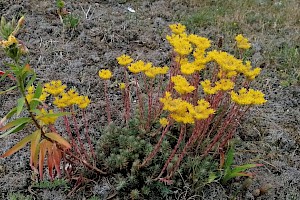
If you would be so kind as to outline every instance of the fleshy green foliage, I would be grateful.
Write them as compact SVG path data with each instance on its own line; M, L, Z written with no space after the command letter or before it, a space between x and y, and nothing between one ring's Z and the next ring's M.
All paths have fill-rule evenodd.
M173 186L166 186L162 183L153 180L160 172L165 160L169 155L171 150L169 141L165 140L162 145L163 146L158 156L154 160L154 161L145 168L140 169L139 166L141 162L153 149L153 145L149 141L151 140L146 140L146 134L144 137L139 134L138 124L140 123L136 120L131 120L129 124L129 128L120 128L112 124L105 129L100 139L98 152L100 152L99 159L102 160L107 167L114 176L114 185L119 194L127 196L133 199L139 199L142 195L145 199L152 197L163 197L172 193L171 188ZM131 190L130 194L127 193Z
M54 179L56 180L50 181L47 180L36 183L33 186L33 188L46 189L47 189L51 190L59 188L62 189L66 190L70 189L70 188L67 181L64 179Z
M8 200L31 200L34 199L30 196L21 194L22 193L16 192L18 193L9 193L8 196Z

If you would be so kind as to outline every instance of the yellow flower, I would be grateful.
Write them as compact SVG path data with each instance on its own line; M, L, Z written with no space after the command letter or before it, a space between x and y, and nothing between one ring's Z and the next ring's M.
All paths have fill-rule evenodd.
M185 32L186 28L185 26L179 23L177 24L173 24L169 25L169 26L171 30L174 34L181 34Z
M229 79L221 79L215 83L217 90L221 90L225 91L230 90L234 88L234 82L233 82Z
M211 41L206 38L198 36L198 35L191 34L188 36L188 40L192 43L197 46L197 48L202 50L203 51L207 49L211 46Z
M44 86L45 93L46 92L54 96L57 96L61 94L62 93L64 93L64 91L67 86L62 84L61 80L55 80L57 81L52 81L48 83L47 82Z
M203 99L197 101L198 105L196 107L195 105L194 112L195 110L194 117L198 120L207 119L209 116L210 115L215 113L215 110L210 108L209 109L210 105L209 102L208 102Z
M241 49L245 49L246 50L250 48L251 46L251 45L248 40L249 39L245 38L242 34L240 34L236 36L235 39L237 43L237 47Z
M171 80L174 84L174 88L178 93L182 95L185 94L190 93L195 90L195 87L190 85L188 81L182 76L180 75L175 76L171 77Z
M41 121L44 125L54 124L58 117L56 116L44 116L50 114L54 114L53 110L49 110L49 112L47 112L44 108L42 109L41 110L40 116L39 114L37 117L37 119Z
M9 36L7 41L2 41L2 47L5 48L6 48L14 44L18 44L18 40L12 35Z
M77 104L79 108L84 109L89 105L91 101L90 100L88 97L89 96L79 96L77 99Z
M130 56L124 54L118 57L117 58L118 63L123 66L125 66L131 63L133 60Z
M107 70L102 69L102 70L99 71L99 77L102 79L107 80L111 78L112 76L112 75L111 71L107 69Z
M203 88L204 93L209 94L209 95L216 94L218 92L218 88L216 87L212 87L211 84L210 80L206 79L206 80L200 82L200 83Z
M162 127L166 127L169 123L169 122L166 118L162 118L159 120L159 124L160 123Z
M252 89L247 90L246 88L241 88L238 93L238 94L233 91L231 91L230 96L231 94L231 99L236 103L240 105L260 105L266 102L266 101L264 98L264 94L260 91L258 90L256 91Z
M195 72L195 68L193 64L194 63L188 63L190 62L183 64L180 66L180 72L181 70L182 74L189 75L193 74Z
M30 103L34 97L35 89L36 88L32 85L33 86L29 86L27 89L27 91L26 98L29 103ZM45 87L44 89L43 87L42 92L39 98L40 101L45 101L46 99L49 95L49 94L45 92Z
M125 83L119 83L119 88L122 90L124 90L126 86Z

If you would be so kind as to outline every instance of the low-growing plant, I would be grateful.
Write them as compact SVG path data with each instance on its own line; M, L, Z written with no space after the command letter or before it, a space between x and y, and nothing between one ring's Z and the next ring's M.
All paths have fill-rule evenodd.
M169 25L173 35L168 35L167 39L173 48L173 54L171 66L157 67L150 62L145 62L140 60L134 61L129 55L123 55L117 58L124 71L125 83L120 83L120 87L123 91L124 103L124 118L127 123L130 117L132 104L129 90L135 89L138 110L140 138L147 137L156 131L161 133L153 149L141 163L140 168L148 167L151 162L156 162L155 158L161 148L163 141L167 140L166 135L170 132L176 139L171 146L172 150L156 179L171 184L171 179L188 153L188 157L198 155L203 159L211 153L218 154L223 151L234 134L242 118L252 105L260 105L266 102L264 95L261 91L250 88L250 84L260 72L261 68L252 68L250 61L246 61L244 54L248 56L247 52L251 45L243 35L236 36L236 56L223 51L211 50L211 41L206 38L192 34L188 35L185 31L185 26L180 24ZM112 75L108 69L98 71L100 78L105 80L105 86ZM111 112L106 90L108 121L111 121ZM160 129L153 127L153 123L158 121L161 125ZM133 81L129 81L129 73L132 74ZM168 74L167 81L164 81L164 74ZM134 82L133 87L128 82Z

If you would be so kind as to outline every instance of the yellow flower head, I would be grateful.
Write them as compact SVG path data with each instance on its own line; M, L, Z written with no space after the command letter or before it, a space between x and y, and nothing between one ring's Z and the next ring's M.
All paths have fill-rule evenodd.
M199 105L195 106L194 111L195 111L194 116L197 120L201 120L206 119L210 116L209 115L216 113L215 112L214 110L210 108L210 106L209 102L208 102L203 99L202 99L197 102L198 104Z
M57 81L52 81L48 83L47 82L44 86L45 93L46 92L54 96L57 96L61 94L62 93L64 93L64 91L67 86L62 84L61 80L55 80Z
M133 60L130 56L124 54L118 57L117 58L118 63L123 66L125 66L131 63Z
M178 93L182 95L185 94L190 93L195 90L195 87L190 85L188 81L182 76L180 75L175 76L171 77L171 80L174 84L174 88Z
M111 78L112 76L112 75L111 71L107 69L107 70L102 69L102 70L99 71L99 77L102 79L107 80Z
M54 124L58 117L59 116L44 116L50 114L54 114L53 110L49 110L49 112L47 112L44 108L42 109L41 110L40 116L39 114L37 117L37 119L41 121L44 125Z
M216 94L218 92L218 88L216 87L212 87L211 84L210 80L206 79L206 80L200 82L200 83L203 88L204 93L209 94L209 95Z
M169 123L169 122L166 118L162 118L159 120L159 124L160 123L162 127L166 127Z
M2 41L1 44L2 42L2 47L5 48L6 48L14 44L18 44L18 40L12 35L9 36L7 41Z
M183 63L180 67L180 71L183 73L181 74L190 75L194 73L196 69L194 65L192 65L194 64L189 62L184 64Z
M119 88L122 90L124 90L126 87L125 83L119 83Z
M173 24L169 25L170 29L171 29L172 33L177 34L181 34L185 32L186 28L185 26L179 23L177 24Z
M89 105L91 101L90 100L88 97L89 96L79 96L78 95L77 100L76 102L79 108L84 109Z
M236 103L240 105L260 105L266 102L266 101L264 98L264 94L260 91L258 90L256 91L252 89L247 90L246 88L241 88L238 94L233 91L231 91L231 99Z
M237 47L241 49L245 49L246 50L250 48L251 46L251 45L248 40L249 39L245 38L242 34L240 34L236 36L235 39L237 43Z
M142 61L140 60L136 62L131 64L132 65L128 66L128 70L133 73L136 74L142 72L144 72L148 70L152 67L152 63L146 63L146 64Z

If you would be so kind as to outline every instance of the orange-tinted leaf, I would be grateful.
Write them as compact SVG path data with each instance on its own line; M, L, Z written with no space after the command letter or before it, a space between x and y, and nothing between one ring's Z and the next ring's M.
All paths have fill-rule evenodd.
M33 134L29 135L24 138L18 143L15 145L10 149L2 155L1 154L0 158L4 158L9 156L21 149L28 143L32 140L32 135Z
M53 146L53 142L50 148L48 148L48 155L47 162L49 175L52 181L54 179L53 172L54 164L53 149L52 150Z
M55 168L59 177L60 177L61 173L60 167L60 163L62 158L61 150L57 148L55 144L54 143L53 150L53 159Z
M39 147L40 145L39 161L39 171L41 181L43 178L43 171L44 161L47 151L48 148L51 147L52 143L49 141L45 139L44 139L40 142L40 143Z
M38 130L36 131L32 134L31 147L30 152L31 150L30 161L30 166L36 166L37 164L37 159L36 155L37 147L38 147L41 136L41 132L42 131Z
M32 118L26 117L22 118L19 118L15 120L0 128L0 131L4 131L15 126L29 122L31 119Z
M63 137L58 134L54 132L50 132L52 133L46 133L45 136L51 139L52 140L53 140L64 146L66 149L70 149L71 147L71 146L68 141L66 141Z

